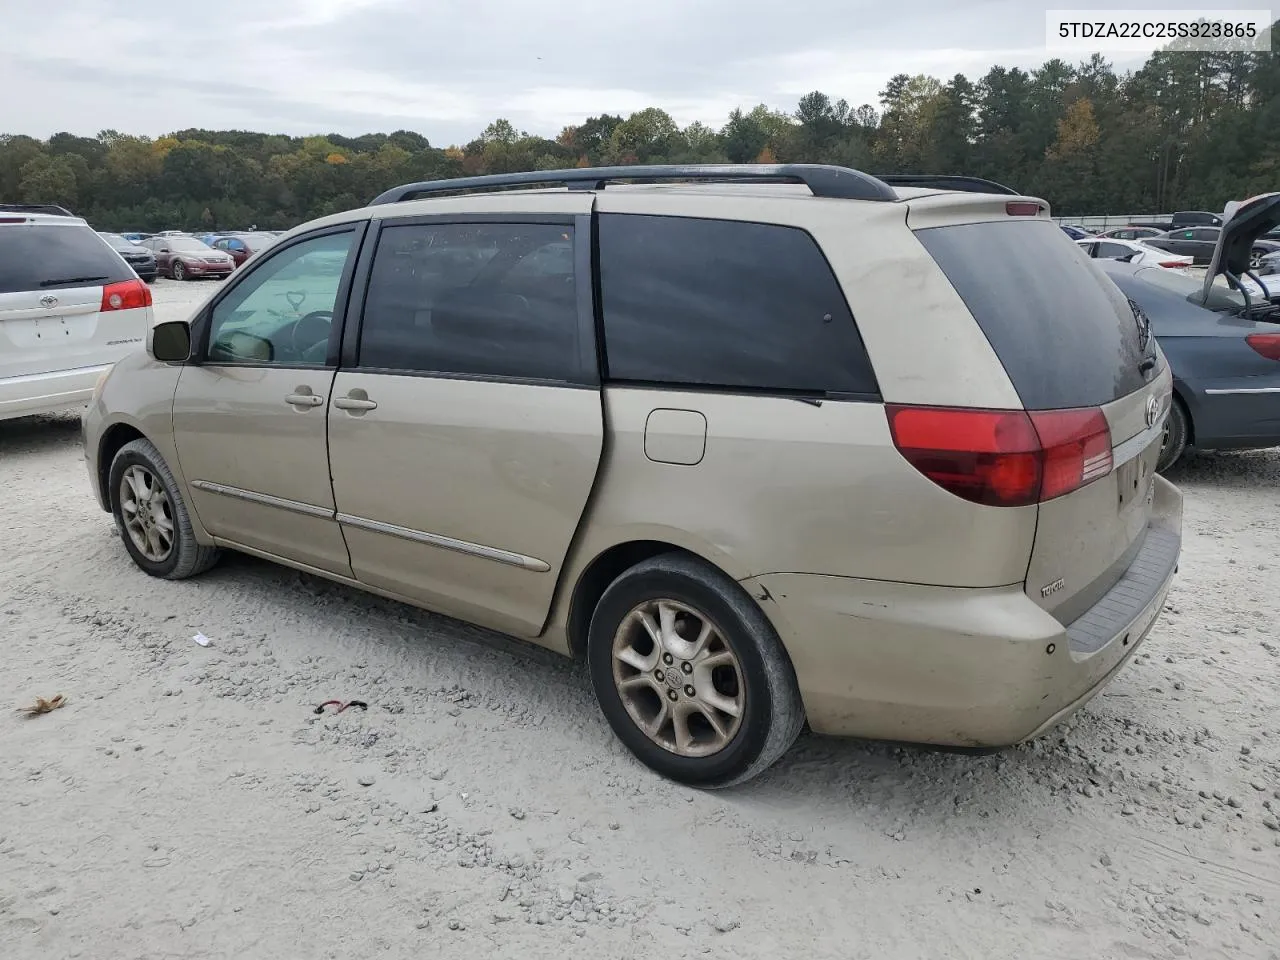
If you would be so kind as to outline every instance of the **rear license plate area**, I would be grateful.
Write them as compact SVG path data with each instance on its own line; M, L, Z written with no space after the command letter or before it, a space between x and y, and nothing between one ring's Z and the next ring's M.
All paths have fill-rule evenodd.
M1120 465L1116 471L1118 498L1118 509L1122 513L1133 507L1135 504L1149 502L1153 488L1153 471L1148 467L1145 456L1139 455Z

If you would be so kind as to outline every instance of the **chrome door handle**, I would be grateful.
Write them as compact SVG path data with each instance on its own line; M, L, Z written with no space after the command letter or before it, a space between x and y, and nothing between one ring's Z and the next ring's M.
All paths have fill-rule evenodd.
M376 409L378 405L375 401L367 399L351 397L338 397L333 402L333 406L340 409L358 411L364 411Z
M294 406L309 407L316 407L324 404L324 398L315 394L307 393L293 393L285 397L285 401L289 404Z

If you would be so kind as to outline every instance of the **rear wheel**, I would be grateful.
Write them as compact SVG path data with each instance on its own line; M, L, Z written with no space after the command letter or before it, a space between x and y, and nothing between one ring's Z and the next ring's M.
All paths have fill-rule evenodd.
M724 787L750 779L771 765L791 746L803 726L804 714L793 668L772 625L741 586L706 563L673 552L648 560L623 573L605 592L595 610L589 630L588 659L597 700L616 735L645 765L674 780L704 788Z
M123 446L112 461L109 473L109 487L113 517L127 550L137 566L150 575L165 579L184 579L201 573L213 566L219 555L217 548L203 546L196 540L187 507L181 496L177 482L158 450L146 439L137 439Z
M1170 411L1165 424L1162 447L1157 464L1157 471L1163 473L1176 464L1185 453L1189 443L1190 431L1190 422L1189 417L1181 401L1175 396L1172 401Z
M187 279L187 274L185 266L181 261L176 260L172 262L171 271L173 279L177 281L182 281Z
M1258 248L1252 248L1250 255L1250 270L1256 270L1261 266L1263 258L1266 254L1265 250Z

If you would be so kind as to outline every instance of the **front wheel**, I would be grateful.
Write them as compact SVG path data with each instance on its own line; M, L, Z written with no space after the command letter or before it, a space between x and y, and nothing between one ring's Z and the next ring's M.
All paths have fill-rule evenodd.
M178 484L158 450L146 439L137 439L123 446L112 461L109 474L112 513L126 549L137 566L150 575L165 579L184 579L201 573L213 566L219 555L218 548L203 546L196 540L187 507L179 491Z
M171 270L172 274L172 278L176 281L183 281L187 279L187 272L184 264L180 261L175 260L172 264Z
M1189 443L1190 431L1189 418L1181 401L1175 396L1172 401L1170 411L1165 424L1162 447L1157 463L1157 472L1163 473L1175 465L1185 453Z
M621 574L604 592L589 627L588 659L595 696L617 737L647 766L668 778L702 788L726 787L753 778L777 760L794 742L804 724L804 711L792 666L772 625L740 585L700 560L673 552L647 560Z

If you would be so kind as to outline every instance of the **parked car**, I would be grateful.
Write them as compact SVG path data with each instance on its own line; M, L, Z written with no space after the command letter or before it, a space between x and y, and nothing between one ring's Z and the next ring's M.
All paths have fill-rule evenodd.
M1253 269L1253 273L1261 277L1280 275L1280 252L1264 255Z
M278 238L271 234L257 233L251 234L247 233L231 235L216 238L211 246L228 254L234 261L237 267L243 265L249 258L258 254L274 243Z
M1093 238L1075 241L1091 258L1102 259L1114 259L1137 264L1145 264L1174 269L1185 269L1193 264L1193 257L1185 255L1176 255L1140 242L1115 239Z
M157 274L157 265L153 252L145 247L130 241L121 235L99 232L100 236L117 252L142 280L149 283L155 281Z
M806 721L817 732L982 748L1031 738L1079 708L1133 655L1161 611L1181 550L1181 494L1155 472L1172 385L1167 364L1130 305L1051 221L1046 202L964 179L969 193L822 165L583 168L410 184L387 191L367 207L311 222L251 261L187 321L158 324L148 347L109 375L83 422L90 481L135 564L156 578L183 579L209 569L222 549L241 550L584 657L602 711L621 741L651 768L682 782L715 787L749 778L783 754ZM578 190L517 190L550 182Z
M1173 370L1174 402L1158 468L1166 471L1189 449L1245 449L1280 446L1280 307L1272 298L1280 299L1280 279L1271 291L1242 278L1255 238L1280 223L1280 194L1268 194L1250 201L1224 228L1211 268L1202 279L1148 266L1099 261L1110 278L1149 317L1151 327ZM1244 290L1227 285L1241 279Z
M0 420L82 406L89 400L96 381L122 356L142 346L152 319L150 291L129 265L80 218L64 213L23 212L16 204L0 210Z
M1223 222L1222 215L1206 211L1181 211L1174 213L1169 230L1176 230L1194 226L1221 226Z
M1102 239L1142 240L1152 236L1156 236L1166 231L1150 226L1141 226L1132 225L1121 228L1113 229L1096 235Z
M194 237L167 235L158 235L141 242L155 254L159 272L178 281L207 277L224 278L232 273L235 263L227 253L215 250Z
M1196 226L1220 226L1223 221L1222 215L1204 211L1178 211L1168 220L1146 220L1131 224L1129 226L1155 229L1159 233L1164 233L1181 230Z
M1213 226L1204 226L1174 231L1144 240L1145 244L1176 254L1193 256L1195 265L1205 265L1209 263L1217 247L1222 228ZM1260 239L1254 239L1250 259L1250 268L1260 265L1263 257L1271 253L1280 252L1280 242Z
M1093 234L1081 227L1072 225L1061 225L1062 231L1073 240L1078 240L1092 238Z

